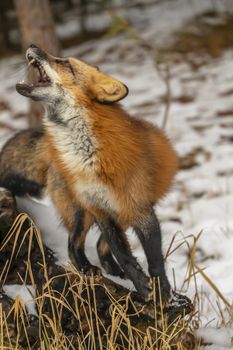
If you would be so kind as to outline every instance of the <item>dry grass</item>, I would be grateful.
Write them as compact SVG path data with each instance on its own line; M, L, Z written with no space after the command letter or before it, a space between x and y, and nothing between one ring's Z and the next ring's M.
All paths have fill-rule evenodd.
M71 266L61 276L51 276L44 252L43 245L39 231L31 220L28 229L22 233L25 221L29 219L26 214L22 214L17 217L3 244L3 248L14 237L15 242L13 246L12 253L1 275L1 280L4 281L9 269L12 260L15 255L27 237L28 246L27 271L33 285L37 291L36 297L34 298L38 314L37 323L32 324L32 320L23 302L18 296L7 309L0 304L0 349L77 349L84 350L107 349L111 350L126 349L130 350L139 349L149 350L156 349L166 350L175 349L181 350L192 349L199 349L199 341L193 336L193 329L197 328L199 323L199 314L196 310L189 316L176 320L172 324L168 324L166 316L154 307L147 309L138 305L133 299L133 295L129 293L125 295L116 295L107 283L103 285L95 278L82 276ZM188 284L196 278L196 274L200 273L207 282L229 309L232 310L231 306L214 284L207 276L204 271L197 266L195 262L196 244L201 234L194 238L191 246L187 239L175 246L175 235L167 252L167 257L182 245L186 244L190 253L187 274L184 284ZM43 256L41 267L43 282L40 287L36 286L33 268L30 263L30 249L33 237L36 237ZM104 297L109 300L109 308L101 312L99 305L103 299L103 294L100 294L100 287L104 290ZM197 311L200 305L200 297L197 290L195 300ZM37 342L33 344L33 338L38 338ZM61 283L56 287L60 277ZM20 238L21 244L16 244ZM108 322L104 320L106 315Z
M105 290L110 306L105 312L109 312L107 325L104 316L99 310L100 298L98 280L93 277L88 278L80 274L71 267L62 276L62 289L57 288L58 277L49 277L49 269L47 265L40 233L32 220L28 229L22 233L25 221L29 218L24 214L20 214L14 223L3 244L3 249L14 236L12 253L1 274L1 280L4 282L13 258L20 248L27 237L28 247L27 272L30 277L32 285L37 288L30 260L30 253L33 236L36 237L43 256L43 262L41 269L44 279L43 284L37 290L35 301L38 314L38 326L37 333L39 341L33 348L40 349L143 349L186 349L185 345L193 341L189 325L189 319L181 319L168 325L166 317L154 307L150 308L151 316L145 321L146 312L134 302L131 294L115 295L107 285L102 286ZM24 344L24 348L32 348L32 328L30 317L22 300L18 297L7 309L0 308L0 327L1 331L0 342L0 349L22 349L20 344ZM70 323L65 325L63 318ZM71 330L69 335L67 331L70 325ZM75 331L71 331L76 323ZM20 239L21 245L17 244Z

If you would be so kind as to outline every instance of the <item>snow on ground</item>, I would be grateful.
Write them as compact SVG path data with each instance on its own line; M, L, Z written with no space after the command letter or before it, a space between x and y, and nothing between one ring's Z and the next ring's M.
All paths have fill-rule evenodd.
M34 300L32 299L36 297L34 288L31 286L20 285L16 284L11 284L13 285L5 285L4 287L4 291L10 298L15 299L17 297L23 302L26 304L27 310L30 314L35 315L37 315L37 313Z
M166 130L182 160L190 160L190 166L180 168L171 191L156 209L162 225L165 255L172 239L176 235L171 250L178 247L167 259L167 270L170 279L177 289L181 289L193 298L197 288L201 301L199 306L201 329L198 334L215 345L202 347L210 350L230 348L232 344L232 329L218 327L228 325L229 315L226 310L221 315L219 308L224 309L224 304L200 274L196 274L196 283L193 277L189 285L183 282L185 278L189 261L189 249L186 243L179 246L185 239L192 247L193 237L202 232L197 242L195 262L214 283L231 305L233 294L232 272L233 266L233 149L232 145L233 137L233 51L228 50L219 58L214 60L194 71L187 64L171 65L171 81L172 101ZM123 81L129 88L130 94L122 103L131 114L149 120L153 123L161 126L165 107L162 101L166 91L164 82L160 78L149 55L131 39L126 39L122 35L115 38L110 38L99 41L95 40L67 50L64 55L74 55L94 65L98 65L104 71ZM14 84L23 77L23 70L18 72L21 58L18 57L0 62L1 96L0 100L9 104L10 110L0 110L0 123L5 123L14 128L26 128L26 123L23 114L27 110L28 101L14 91ZM67 235L54 208L52 210L49 199L42 203L20 200L21 209L29 212L42 229L45 243L55 251L60 262L64 263L68 260L67 249ZM191 16L190 9L182 0L172 1L174 27L171 21L171 14L162 7L170 2L164 2L140 14L135 10L132 21L143 24L147 29L145 35L149 37L155 32L169 33L163 29L167 26L171 31L179 25L176 14L181 12L180 26ZM98 238L98 231L95 226L88 235L87 244L87 254L93 263L99 264L94 244ZM144 255L137 240L133 237L132 245L139 259L145 267ZM0 141L1 145L13 133L12 129L1 127L0 132ZM211 2L202 1L200 7L191 2L198 12L206 10ZM189 102L181 103L183 95L190 97ZM158 16L158 7L163 15L164 9L164 17ZM132 283L123 283L132 289ZM19 118L12 118L16 113ZM227 1L220 6L226 5Z
M233 347L233 330L225 327L219 328L216 332L216 328L212 327L209 327L207 333L205 328L200 328L197 332L197 333L199 337L203 337L205 339L206 343L212 343L214 338L214 341L217 347L216 348L214 347L206 346L205 349L210 349L214 350L215 349L217 350L231 348Z

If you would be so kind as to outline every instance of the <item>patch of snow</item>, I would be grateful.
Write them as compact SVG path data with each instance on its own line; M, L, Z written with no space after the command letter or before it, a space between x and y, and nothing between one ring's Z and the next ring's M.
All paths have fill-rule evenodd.
M26 306L27 310L30 314L37 315L36 306L35 307L35 302L33 299L36 295L35 296L35 291L33 287L28 285L29 286L17 284L13 284L11 285L4 285L4 291L7 295L13 299L16 299L16 297L20 297L20 298Z
M229 348L233 349L233 329L225 328L226 327L217 328L217 329L213 327L209 327L205 328L199 328L196 332L197 337L203 339L205 343L213 343L219 346L224 347L224 349ZM214 348L204 346L203 349L212 349ZM218 350L220 349L219 347Z
M33 220L38 226L42 234L43 241L55 254L61 265L69 262L68 251L68 234L62 222L56 209L52 203L50 198L47 196L41 199L41 201L32 199L25 197L16 197L18 207L21 212L29 213Z

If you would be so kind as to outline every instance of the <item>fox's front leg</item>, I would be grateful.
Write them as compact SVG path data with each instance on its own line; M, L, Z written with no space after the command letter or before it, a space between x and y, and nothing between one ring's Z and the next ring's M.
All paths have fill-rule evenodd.
M91 264L86 256L85 251L85 241L87 233L92 225L94 224L94 217L90 213L80 208L75 211L74 223L73 227L69 235L68 250L69 248L69 255L73 263L81 272L91 274L89 273L98 274L102 271L97 267Z
M71 197L64 181L56 169L54 165L51 165L48 172L47 185L48 191L51 197L53 202L59 213L69 233L68 244L68 250L71 261L78 270L84 272L84 273L91 272L95 273L99 269L91 264L86 256L84 248L87 233L94 222L94 217L88 212L84 210L75 203L74 202Z
M171 287L165 272L165 268L164 259L162 253L161 231L159 222L154 212L153 208L151 208L147 215L145 215L143 219L140 219L139 224L135 227L134 227L137 234L144 249L147 258L148 264L148 270L151 277L155 278L156 293L158 303L161 296L164 301L168 300L171 295ZM159 289L161 290L161 295L159 295ZM158 284L160 284L160 289Z

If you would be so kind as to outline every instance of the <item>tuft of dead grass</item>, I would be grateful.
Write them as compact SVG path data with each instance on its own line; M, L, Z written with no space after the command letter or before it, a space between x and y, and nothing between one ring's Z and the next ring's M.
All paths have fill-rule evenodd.
M123 293L116 293L112 284L102 277L86 276L79 273L72 265L65 269L47 265L43 244L39 230L26 214L20 214L16 219L11 229L7 235L2 245L2 250L14 236L12 253L1 274L1 281L5 280L13 259L18 253L25 241L28 243L28 257L26 262L27 268L27 276L21 279L23 284L29 277L36 291L36 297L32 297L35 303L38 317L29 314L25 305L20 296L14 300L8 300L8 308L4 307L4 302L0 303L0 349L7 349L94 349L142 349L146 350L153 349L178 349L182 350L193 348L195 341L190 324L192 316L180 317L169 323L162 311L162 305L156 308L154 299L154 307L138 303L133 292ZM36 285L30 258L33 237L35 236L43 257L41 265L41 285ZM24 232L26 221L31 223ZM56 273L52 271L55 267Z
M85 276L79 273L72 265L64 270L62 267L48 266L40 233L31 219L25 214L19 214L2 245L3 249L14 236L14 242L12 253L1 275L3 282L9 270L9 266L21 247L24 241L28 242L28 258L25 262L27 266L27 283L29 279L36 292L34 299L38 316L30 315L22 299L18 297L14 300L0 301L0 348L12 350L35 349L73 349L88 350L102 349L117 350L123 349L127 350L140 349L183 350L200 348L200 342L194 335L195 329L199 328L200 320L199 312L202 302L201 295L196 282L196 277L199 273L215 292L217 297L221 300L228 312L232 318L232 306L206 274L204 270L199 267L195 260L198 240L201 236L201 232L196 236L189 236L177 242L175 234L167 251L166 258L171 255L182 246L186 245L189 256L189 263L182 290L186 290L191 282L196 284L196 294L194 300L196 310L186 317L180 317L169 323L162 311L162 306L155 308L155 292L154 296L154 307L138 303L133 292L124 293L115 291L116 287L103 277ZM41 285L35 283L39 276L34 276L30 258L33 236L36 238L42 254L41 271ZM224 325L229 325L229 320L223 316ZM25 221L30 222L25 230ZM220 305L218 312L222 312ZM20 239L21 245L17 244ZM22 283L26 281L25 276Z

